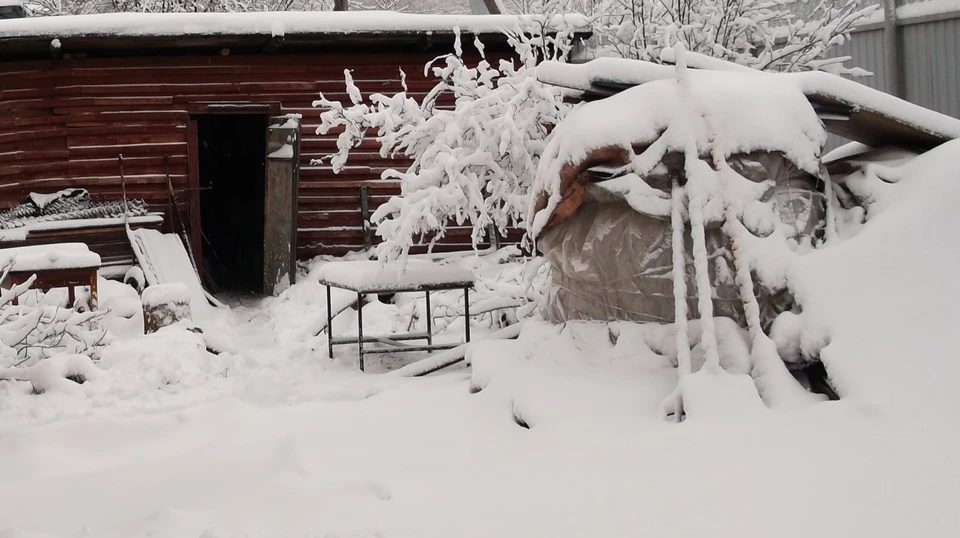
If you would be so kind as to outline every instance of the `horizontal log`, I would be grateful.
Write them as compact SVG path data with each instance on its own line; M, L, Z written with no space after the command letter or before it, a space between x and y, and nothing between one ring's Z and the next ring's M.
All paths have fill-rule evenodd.
M132 133L124 135L76 135L71 131L67 131L67 144L69 149L91 147L118 146L128 146L148 144L152 145L170 143L186 142L186 129L175 131L141 134Z
M130 143L81 147L70 147L69 156L70 160L77 159L105 158L110 157L116 158L121 152L125 157L156 155L187 155L187 143L183 141L166 143L154 143L134 144Z
M0 153L0 166L6 163L15 162L47 161L56 160L65 160L68 156L68 150L30 151L16 150L10 152Z

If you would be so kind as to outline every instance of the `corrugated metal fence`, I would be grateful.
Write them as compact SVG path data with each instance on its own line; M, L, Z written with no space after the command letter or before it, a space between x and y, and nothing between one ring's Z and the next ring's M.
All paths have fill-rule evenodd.
M934 2L915 2L908 5L903 5L897 10L900 15L897 28L899 49L898 54L900 69L899 92L906 100L960 119L960 7L954 11L926 14L923 7ZM888 88L885 61L885 48L883 23L863 25L851 34L851 40L831 50L830 57L850 56L854 59L848 65L858 66L873 73L872 77L859 77L854 80L876 89L897 93L897 88ZM845 142L842 138L832 135L827 148L833 148Z

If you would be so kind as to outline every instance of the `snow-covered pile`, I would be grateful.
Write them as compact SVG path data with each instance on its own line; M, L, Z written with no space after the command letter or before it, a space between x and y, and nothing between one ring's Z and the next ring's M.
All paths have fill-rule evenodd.
M829 328L830 343L822 351L822 358L832 381L844 398L883 412L953 414L960 412L960 400L953 384L960 374L955 341L960 312L956 305L960 295L960 255L955 236L959 226L956 208L960 206L960 187L957 172L960 167L960 140L949 142L898 167L869 166L865 172L857 172L860 192L870 191L872 202L866 206L866 222L852 238L798 259L798 273L802 277L804 314Z
M632 155L628 166L636 176L643 177L656 168L668 152L685 152L692 143L699 154L725 158L736 153L780 151L803 170L816 176L820 166L820 151L827 137L819 120L803 94L796 87L758 73L738 73L687 71L684 79L661 79L626 90L609 98L584 104L573 111L555 129L541 158L532 192L538 197L545 193L549 198L547 206L534 217L531 230L535 236L543 229L561 198L560 171L564 165L580 163L592 150L617 145L632 154L632 147L649 145L638 155ZM677 70L666 68L676 76Z

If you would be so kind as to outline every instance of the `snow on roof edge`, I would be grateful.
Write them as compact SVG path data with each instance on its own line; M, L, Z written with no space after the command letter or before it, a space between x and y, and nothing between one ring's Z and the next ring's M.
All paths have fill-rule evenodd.
M960 138L960 119L929 109L859 83L830 73L815 71L794 73L764 73L768 76L788 79L810 98L822 97L837 101L860 110L874 113L916 130L945 140ZM537 79L542 83L584 91L596 90L598 82L614 84L627 87L673 77L673 67L639 60L615 58L598 58L587 63L574 65L548 61L538 65L536 73Z
M428 15L373 11L349 12L257 12L235 13L118 13L27 18L0 21L0 41L9 38L58 38L84 36L121 36L126 37L149 36L219 35L272 35L328 33L332 34L393 33L452 33L455 27L465 34L488 34L499 33L505 29L515 29L538 20L533 16L497 15ZM578 14L553 16L550 26L556 27L564 23L586 30L588 26L587 18Z

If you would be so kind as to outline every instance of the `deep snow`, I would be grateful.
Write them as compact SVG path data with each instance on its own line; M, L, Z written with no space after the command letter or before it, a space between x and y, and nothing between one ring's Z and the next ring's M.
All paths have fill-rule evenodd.
M74 390L31 394L23 383L0 382L0 535L4 537L373 537L530 536L949 537L960 535L960 466L957 462L960 363L954 336L960 323L960 254L954 234L960 227L960 141L954 141L882 175L893 183L876 184L867 223L849 238L799 258L794 276L801 286L807 339L828 338L823 359L843 398L794 410L720 413L675 425L656 420L657 407L676 382L669 327L578 323L557 327L532 320L517 341L481 343L471 352L472 368L416 379L355 372L349 352L335 362L325 358L325 340L310 334L324 314L322 286L307 277L277 298L216 313L203 327L225 353L208 354L201 336L175 327L147 337L123 336L103 352L99 376ZM369 303L363 319L382 330L407 322L417 303L405 296L396 304ZM515 283L524 281L519 266L466 257L454 263ZM102 288L103 303L134 300L119 284ZM349 312L334 322L334 333L348 331L356 321Z

